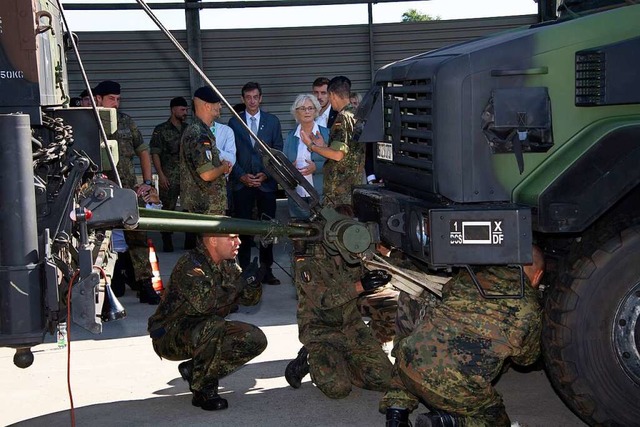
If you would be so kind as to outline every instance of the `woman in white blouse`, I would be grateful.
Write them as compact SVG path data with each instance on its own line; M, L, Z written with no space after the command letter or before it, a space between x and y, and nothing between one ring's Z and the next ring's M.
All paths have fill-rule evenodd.
M322 170L325 162L325 158L316 153L311 153L301 139L301 131L323 144L329 139L329 130L317 124L314 120L318 115L320 106L315 96L311 94L302 94L297 96L291 108L291 112L298 124L296 128L289 132L284 143L284 153L287 157L316 190L321 198L322 194L323 177ZM306 210L301 209L294 200L288 199L289 209L291 218L308 219L310 213ZM296 193L308 201L310 196L303 187L297 186Z

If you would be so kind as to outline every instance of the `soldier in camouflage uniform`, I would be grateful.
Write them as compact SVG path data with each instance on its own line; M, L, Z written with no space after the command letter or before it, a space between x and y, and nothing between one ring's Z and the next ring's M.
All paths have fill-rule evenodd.
M327 159L324 168L324 179L323 183L324 201L325 206L333 207L344 204L351 205L351 196L352 188L363 183L364 174L365 149L363 144L358 143L355 137L355 128L356 120L354 116L354 109L349 102L349 97L351 85L349 79L343 76L333 77L328 86L329 99L334 110L339 111L338 115L330 130L330 135L327 147L321 137L312 142L308 137L302 139L311 152L316 152Z
M195 90L193 103L195 116L193 121L186 129L183 134L180 147L181 203L186 210L192 213L219 215L224 215L227 207L226 183L225 176L232 170L230 161L220 159L220 153L215 144L215 138L210 130L215 116L214 104L219 103L220 99L210 87L205 86Z
M388 390L392 365L380 346L364 323L356 305L356 299L363 289L369 288L366 275L361 279L361 268L347 265L339 255L330 255L320 243L309 247L305 256L294 256L293 269L298 298L297 314L300 340L305 345L298 358L290 363L285 374L288 382L295 388L299 388L301 379L310 371L313 383L329 398L345 398L351 391L352 385L371 390L383 391Z
M472 427L509 427L510 422L501 397L491 383L500 374L504 361L510 356L515 364L526 365L534 363L540 354L541 310L536 289L540 282L545 267L541 252L534 248L534 264L524 267L527 285L523 299L485 299L480 295L467 271L463 269L443 287L443 301L433 309L408 337L399 342L392 386L380 403L380 409L395 426L408 425L401 422L408 420L408 411L415 409L419 399L433 411L416 419L416 426L446 425ZM477 274L478 281L487 293L514 294L520 289L520 275L517 270L499 266L482 268Z
M136 185L136 179L133 158L136 154L140 158L143 180L142 192L150 190L143 187L151 185L151 159L148 145L144 143L142 135L131 117L119 111L121 87L117 82L107 80L98 84L94 90L97 106L101 107L118 109L117 116L117 131L111 135L107 135L108 139L117 140L119 157L117 169L123 188L133 189ZM138 290L140 294L140 301L152 304L158 304L159 298L153 290L151 281L152 273L151 266L149 262L149 249L147 243L147 236L146 232L125 231L124 235L135 274L135 283L128 283L132 288ZM115 180L115 174L111 171L104 172L110 180Z
M156 126L153 132L150 143L152 160L159 178L159 194L164 210L175 210L178 197L180 193L180 176L179 157L181 136L186 126L185 120L187 116L188 106L187 101L182 97L175 97L170 102L171 115L168 120ZM173 252L172 232L162 232L163 252Z
M240 241L237 235L220 235L206 234L198 242L196 248L184 254L177 262L171 275L170 284L155 313L149 318L148 327L155 352L162 358L175 361L189 359L178 366L181 376L188 381L193 395L192 404L206 410L219 410L228 408L228 402L218 395L218 381L261 353L267 347L267 340L263 332L256 326L242 322L224 320L234 304L254 305L259 302L262 291L259 281L254 280L257 269L257 259L243 274L235 261Z

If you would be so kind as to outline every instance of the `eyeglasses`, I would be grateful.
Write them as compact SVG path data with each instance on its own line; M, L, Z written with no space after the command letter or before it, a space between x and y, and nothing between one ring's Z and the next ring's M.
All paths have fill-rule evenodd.
M302 112L312 112L316 110L316 108L312 106L308 106L310 107L297 107L296 110Z

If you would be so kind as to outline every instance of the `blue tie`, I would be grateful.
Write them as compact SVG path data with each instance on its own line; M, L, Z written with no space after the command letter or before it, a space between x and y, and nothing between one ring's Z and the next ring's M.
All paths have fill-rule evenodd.
M257 126L257 121L255 117L250 117L250 122L251 120L250 127L251 130L256 136L258 131ZM254 146L256 141L255 140L252 136L251 139L252 146Z

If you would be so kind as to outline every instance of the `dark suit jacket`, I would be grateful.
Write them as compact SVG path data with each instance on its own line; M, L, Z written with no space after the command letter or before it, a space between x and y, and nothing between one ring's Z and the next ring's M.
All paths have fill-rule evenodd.
M339 112L339 111L334 110L333 107L328 107L331 109L330 110L327 122L327 128L330 129L335 121Z
M233 190L236 191L246 187L240 181L240 177L247 173L254 174L261 172L267 173L263 166L261 158L256 149L252 145L249 133L236 117L232 117L227 124L234 130L236 149L236 163L232 169L230 176ZM283 141L280 120L274 115L260 109L260 119L257 136L267 145L272 148L282 151L283 147ZM270 192L276 191L277 187L276 181L269 176L267 180L259 187L261 191ZM246 119L246 115L243 113L239 114L244 122Z

